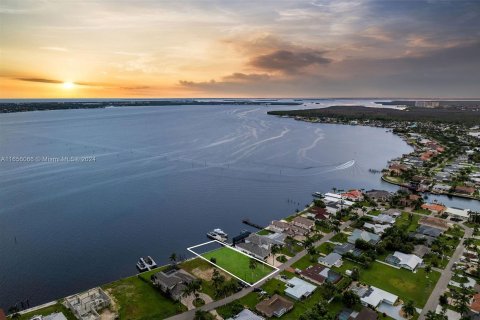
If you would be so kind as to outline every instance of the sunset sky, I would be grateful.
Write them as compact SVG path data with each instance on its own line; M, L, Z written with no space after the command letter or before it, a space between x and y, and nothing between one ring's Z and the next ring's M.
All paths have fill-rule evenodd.
M478 97L480 92L480 1L284 1L243 1L65 0L1 0L0 8L0 98L19 98L174 97Z

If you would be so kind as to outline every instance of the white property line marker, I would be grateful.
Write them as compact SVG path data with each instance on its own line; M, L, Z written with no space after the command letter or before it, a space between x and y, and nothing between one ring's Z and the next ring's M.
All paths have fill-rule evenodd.
M261 260L255 257L248 255L241 251L237 249L232 247L227 244L217 240L210 241L193 246L187 248L188 251L192 253L196 256L204 260L218 268L249 286L254 286L269 277L273 274L279 271L280 269ZM232 273L209 260L204 257L200 254L197 253L192 249L213 243L217 243L224 247L226 247L230 249L238 252L248 257L256 260L274 269L275 270L268 274L256 282L252 284L249 283L237 276Z

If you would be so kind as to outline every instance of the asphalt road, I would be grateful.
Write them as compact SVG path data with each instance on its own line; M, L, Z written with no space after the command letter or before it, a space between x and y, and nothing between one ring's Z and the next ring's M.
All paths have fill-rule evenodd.
M426 315L428 311L434 311L439 303L440 296L444 293L447 288L448 284L451 279L453 275L452 268L453 264L458 261L462 254L464 250L464 246L463 244L465 239L472 237L473 233L472 229L462 225L461 225L465 230L464 236L457 247L445 269L442 271L441 276L436 285L420 314L418 320L424 320Z
M166 319L169 320L190 320L194 318L195 313L197 310L210 311L227 304L232 302L245 296L251 292L256 288L261 287L265 282L274 277L299 260L307 254L307 250L303 250L290 259L285 263L280 266L278 270L270 275L265 279L261 282L251 287L246 288L230 296L220 300L214 301L196 309L190 310L181 314L176 315ZM313 245L318 246L328 241L337 233L332 232L327 234ZM351 223L351 221L348 221L340 227L341 231L348 227Z

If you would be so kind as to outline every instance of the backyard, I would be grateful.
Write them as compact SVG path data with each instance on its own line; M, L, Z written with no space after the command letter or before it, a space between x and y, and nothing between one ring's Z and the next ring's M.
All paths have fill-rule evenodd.
M252 284L263 278L275 270L266 264L252 258L246 255L228 247L222 247L202 254L203 257L209 260L213 263L248 283ZM255 268L251 268L250 262L251 260L255 261ZM212 261L213 258L215 262Z
M365 269L353 262L349 261L344 261L343 265L339 268L333 268L344 273L347 270L351 270L355 267L359 268L360 272L360 281L367 284L377 287L399 296L404 301L414 300L416 306L422 308L425 304L440 276L440 272L434 271L427 275L424 269L420 269L415 273L405 269L397 269L378 262L373 262L369 268Z

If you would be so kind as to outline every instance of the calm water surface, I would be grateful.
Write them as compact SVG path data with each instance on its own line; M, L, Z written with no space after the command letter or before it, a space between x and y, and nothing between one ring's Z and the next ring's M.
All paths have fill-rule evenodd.
M0 307L7 308L20 300L29 299L32 305L49 301L135 273L135 263L140 256L151 255L160 263L166 263L171 252L187 255L185 248L206 240L205 232L219 226L232 235L247 227L240 222L244 217L264 225L273 219L284 217L308 203L313 191L327 191L333 188L379 188L395 190L393 186L381 182L379 175L369 173L368 169L382 169L388 160L412 150L401 139L383 129L376 128L312 124L266 115L267 108L263 106L178 106L174 107L143 107L33 112L0 115L0 156L62 157L79 156L95 156L96 162L0 162ZM438 198L447 204L479 209L478 202ZM271 109L289 109L293 108L276 106Z

